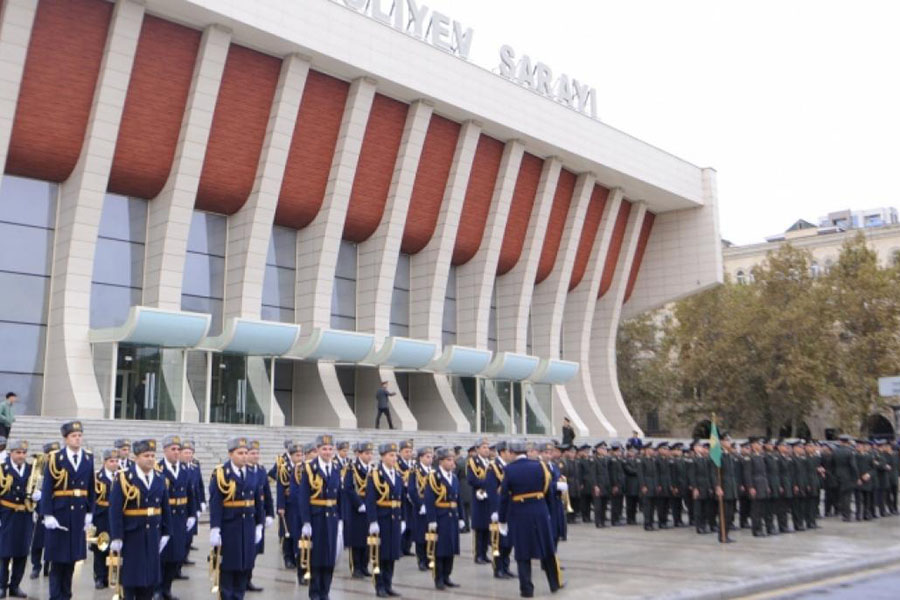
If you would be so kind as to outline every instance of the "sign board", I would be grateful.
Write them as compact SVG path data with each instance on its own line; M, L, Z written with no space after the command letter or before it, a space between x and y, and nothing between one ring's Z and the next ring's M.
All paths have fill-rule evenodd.
M894 376L892 377L882 377L878 379L879 389L879 395L882 397L887 397L900 396L900 376Z

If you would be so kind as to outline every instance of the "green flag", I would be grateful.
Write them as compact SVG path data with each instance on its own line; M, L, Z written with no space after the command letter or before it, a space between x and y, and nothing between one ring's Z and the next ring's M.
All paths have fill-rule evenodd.
M711 426L711 429L709 441L710 445L709 456L717 468L721 468L722 449L720 443L718 430L714 421Z

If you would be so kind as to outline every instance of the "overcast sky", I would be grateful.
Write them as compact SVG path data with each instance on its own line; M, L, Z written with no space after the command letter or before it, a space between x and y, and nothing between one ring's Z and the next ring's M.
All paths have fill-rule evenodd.
M900 151L900 2L861 0L839 2L786 0L425 0L428 5L475 29L470 61L493 70L499 63L498 48L504 43L529 56L597 88L600 120L698 165L715 167L718 172L721 236L739 244L763 241L763 237L784 230L799 217L812 221L833 210L896 206Z

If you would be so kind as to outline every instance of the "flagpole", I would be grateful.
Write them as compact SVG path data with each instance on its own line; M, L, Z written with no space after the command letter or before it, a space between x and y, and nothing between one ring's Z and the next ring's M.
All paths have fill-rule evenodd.
M717 469L717 489L722 489L723 493L721 496L717 495L719 510L719 539L720 543L726 543L728 526L725 522L724 490L722 487L722 478L721 457ZM716 417L714 412L712 418L713 425L716 426ZM719 443L721 448L721 442L719 438ZM722 452L722 457L724 457L724 452Z

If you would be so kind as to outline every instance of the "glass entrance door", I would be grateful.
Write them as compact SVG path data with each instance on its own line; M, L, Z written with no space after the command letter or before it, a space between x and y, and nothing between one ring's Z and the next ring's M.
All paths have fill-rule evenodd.
M143 420L174 420L176 415L173 399L162 375L163 361L161 348L152 346L137 346L122 344L118 350L115 383L115 418Z
M265 417L260 405L260 396L271 387L263 358L231 354L212 354L210 413L210 422L249 424L264 424Z

